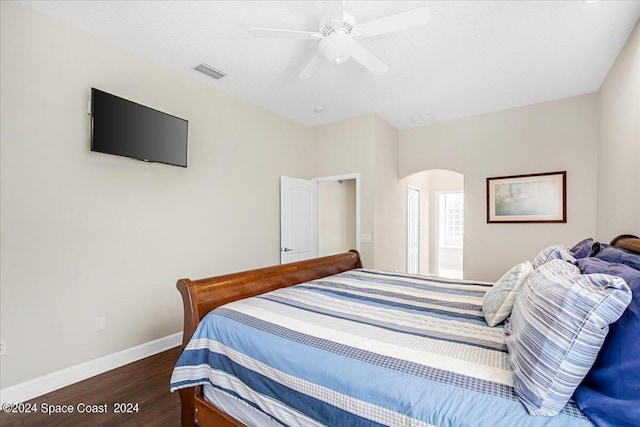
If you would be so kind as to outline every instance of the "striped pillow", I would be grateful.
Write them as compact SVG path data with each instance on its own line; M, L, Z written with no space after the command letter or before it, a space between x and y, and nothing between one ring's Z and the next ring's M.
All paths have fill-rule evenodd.
M545 263L551 260L558 259L569 261L574 264L576 261L572 254L566 249L564 245L557 244L548 247L542 250L534 259L532 264L534 268L538 268Z
M516 394L531 415L555 415L563 408L593 364L609 329L608 325L619 318L631 300L631 293L623 278L601 274L581 275L577 267L562 260L552 260L539 267L530 275L517 296L509 324L505 328L507 346L513 371L513 381Z

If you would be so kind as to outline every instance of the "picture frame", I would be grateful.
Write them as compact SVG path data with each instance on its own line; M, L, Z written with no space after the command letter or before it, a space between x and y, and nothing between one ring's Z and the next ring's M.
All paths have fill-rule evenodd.
M487 223L566 223L566 171L495 177L486 178L487 196Z

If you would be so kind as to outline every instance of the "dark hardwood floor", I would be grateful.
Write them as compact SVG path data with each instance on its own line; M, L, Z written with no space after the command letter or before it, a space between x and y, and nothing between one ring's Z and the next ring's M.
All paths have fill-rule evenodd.
M9 427L28 426L53 426L57 427L80 426L180 426L180 402L178 393L169 393L169 381L173 367L180 353L180 347L172 349L91 378L28 401L37 407L37 412L27 414L5 413L0 411L0 425ZM54 413L50 415L42 412L44 403L46 409L56 409L56 405L64 405L73 408L73 414ZM86 405L93 409L107 412L94 414L78 413L78 409L83 409L82 405ZM115 413L115 409L132 409L132 413ZM138 412L135 412L134 404L138 404Z

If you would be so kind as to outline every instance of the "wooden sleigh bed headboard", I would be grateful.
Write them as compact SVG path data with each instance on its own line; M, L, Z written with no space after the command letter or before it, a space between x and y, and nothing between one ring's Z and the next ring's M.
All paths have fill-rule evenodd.
M624 234L618 236L612 240L610 244L616 247L638 254L640 254L640 238L634 235L628 234Z
M362 263L358 252L354 250L346 253L303 261L197 280L182 279L177 282L177 287L183 299L184 315L183 350L193 335L201 319L209 312L215 308L230 302L262 294L267 292L362 267ZM182 407L182 427L197 425L223 427L227 426L242 427L241 423L209 404L201 395L201 387L179 389Z

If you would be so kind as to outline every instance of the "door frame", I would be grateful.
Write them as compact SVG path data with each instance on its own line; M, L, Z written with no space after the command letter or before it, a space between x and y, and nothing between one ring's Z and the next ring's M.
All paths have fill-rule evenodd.
M407 211L407 243L406 248L407 252L407 273L409 270L409 234L410 230L409 223L409 218L410 216L408 206L409 192L413 190L418 192L418 232L418 274L420 274L421 259L422 253L422 223L421 225L422 217L422 188L415 186L411 185L407 185L407 197L406 201Z
M355 179L355 184L356 199L355 202L355 234L356 250L360 252L360 173L351 173L339 175L329 176L312 178L312 181L321 182L341 181ZM319 237L316 243L317 247L317 251L319 251ZM316 208L319 210L319 203ZM316 216L320 213L317 211Z

